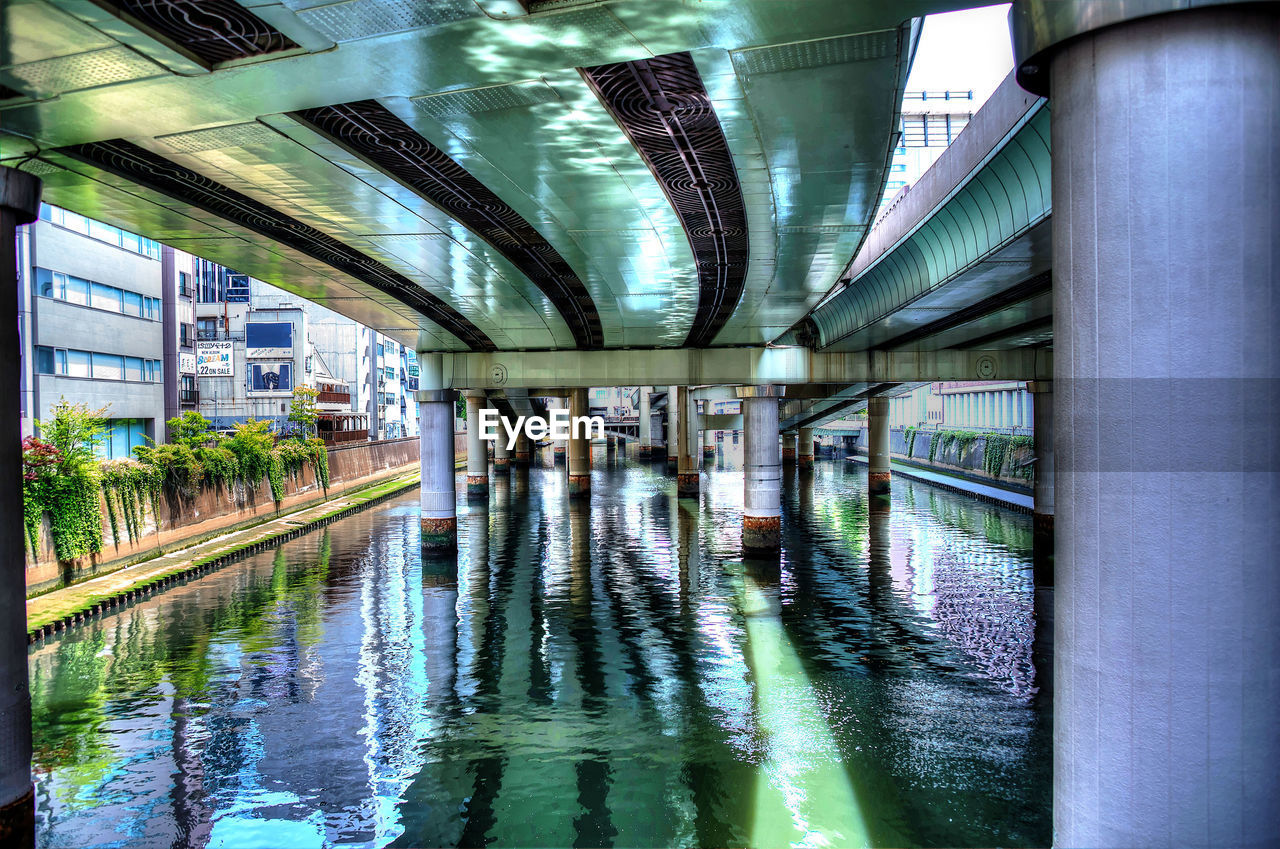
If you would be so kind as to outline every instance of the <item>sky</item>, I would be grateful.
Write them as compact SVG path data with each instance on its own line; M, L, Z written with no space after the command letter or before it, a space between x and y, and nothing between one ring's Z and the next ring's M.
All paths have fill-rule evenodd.
M977 105L985 101L1014 66L1007 19L1009 3L968 10L927 16L907 85L908 91L931 90L974 90Z

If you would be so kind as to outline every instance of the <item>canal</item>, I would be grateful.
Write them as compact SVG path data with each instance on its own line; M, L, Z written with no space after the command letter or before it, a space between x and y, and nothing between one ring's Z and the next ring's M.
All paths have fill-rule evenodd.
M39 845L44 847L599 846L1022 846L1050 844L1051 724L1032 582L1030 517L899 477L888 507L867 504L865 467L821 461L813 475L784 472L783 553L773 562L744 561L739 551L743 479L722 457L703 477L701 500L677 500L663 468L596 458L590 507L568 502L564 468L534 468L495 482L488 507L460 506L458 557L423 561L413 492L42 642L30 656Z

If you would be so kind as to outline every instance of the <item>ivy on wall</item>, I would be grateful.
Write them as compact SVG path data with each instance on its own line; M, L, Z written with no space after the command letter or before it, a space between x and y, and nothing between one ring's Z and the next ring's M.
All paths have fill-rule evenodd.
M1006 463L1016 450L1029 448L1032 443L1032 437L1024 435L1011 436L1003 434L991 433L986 435L984 454L984 471L995 477L1000 477ZM1023 463L1010 469L1013 476L1031 480L1033 475L1033 464Z
M946 454L953 446L957 448L957 458L961 460L979 436L977 432L969 430L939 430L934 433L931 441L929 457L930 461L940 460L941 456Z
M919 429L915 426L907 426L904 432L904 436L907 450L906 454L908 458L914 457L914 443Z
M95 410L61 401L55 408L53 420L37 423L46 438L28 437L23 443L24 524L27 546L33 557L39 557L41 528L46 513L49 517L51 539L59 561L101 552L103 533L99 494L104 502L113 543L138 541L144 533L146 511L149 506L157 530L161 523L160 499L163 492L179 499L193 499L203 487L229 486L237 482L255 488L266 478L275 502L284 500L286 474L296 478L305 466L311 466L326 493L330 484L327 450L321 439L299 436L277 441L267 422L249 421L237 426L230 438L211 432L209 422L193 410L168 422L171 442L136 447L134 460L97 461L92 451L103 435L106 408Z

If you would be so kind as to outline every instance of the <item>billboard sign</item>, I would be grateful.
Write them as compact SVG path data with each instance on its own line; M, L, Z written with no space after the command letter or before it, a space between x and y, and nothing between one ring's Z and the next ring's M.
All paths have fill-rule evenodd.
M229 341L199 341L197 345L195 357L195 373L199 376L233 376L233 343Z
M196 354L187 352L179 352L179 374L197 374L196 359Z
M249 391L257 393L288 393L292 391L292 362L268 362L258 363L250 363L249 370Z
M292 358L293 346L292 340L293 326L292 322L246 322L245 333L246 357L251 358Z

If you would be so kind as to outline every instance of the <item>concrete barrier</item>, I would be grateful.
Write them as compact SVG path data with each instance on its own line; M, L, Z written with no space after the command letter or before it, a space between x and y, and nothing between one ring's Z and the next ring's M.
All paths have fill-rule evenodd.
M252 525L380 481L418 463L419 440L414 438L349 443L329 448L330 485L327 492L320 487L310 466L284 478L285 497L278 504L273 500L269 483L264 480L252 488L239 484L204 487L194 498L186 499L167 493L161 496L158 522L149 503L144 511L143 522L136 539L130 540L122 517L117 518L119 541L114 541L104 499L100 498L103 532L103 549L97 554L59 562L54 554L47 516L41 531L41 555L33 562L28 554L25 573L27 597L86 580L228 531Z

